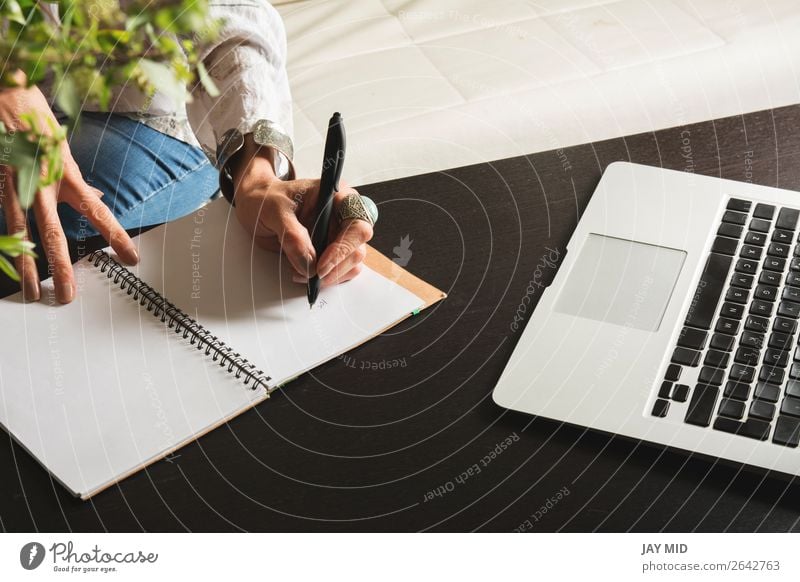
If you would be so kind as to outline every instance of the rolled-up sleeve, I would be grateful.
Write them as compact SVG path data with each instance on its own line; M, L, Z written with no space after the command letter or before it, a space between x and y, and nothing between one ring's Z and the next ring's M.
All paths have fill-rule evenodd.
M278 13L266 0L258 1L209 1L210 17L222 21L219 33L213 42L200 47L200 57L219 91L219 96L211 97L199 83L192 91L192 102L187 104L188 119L197 138L203 148L213 160L220 137L228 130L237 129L244 134L252 132L257 120L268 120L275 124L288 136L292 135L292 105L286 69L286 39L283 23Z

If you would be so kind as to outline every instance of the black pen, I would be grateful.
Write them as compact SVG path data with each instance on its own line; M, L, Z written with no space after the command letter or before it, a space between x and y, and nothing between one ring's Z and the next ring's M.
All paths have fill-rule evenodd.
M339 188L339 182L345 157L345 133L341 116L337 111L330 119L326 138L317 205L317 216L312 230L311 237L318 262L328 245L329 230L334 194ZM312 308L318 296L320 288L320 278L315 274L308 282L307 295L310 308Z

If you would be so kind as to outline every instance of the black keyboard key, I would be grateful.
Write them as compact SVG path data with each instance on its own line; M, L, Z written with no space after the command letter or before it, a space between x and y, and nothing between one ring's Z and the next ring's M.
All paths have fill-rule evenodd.
M724 396L727 398L731 398L745 402L749 397L750 389L750 385L746 383L729 381L726 384L724 391Z
M770 426L769 422L751 418L743 422L737 421L723 417L719 417L715 420L713 429L761 440L765 440L769 437Z
M782 294L782 299L795 302L800 303L800 288L788 286L784 288Z
M733 349L735 342L735 338L736 337L724 334L716 333L712 336L712 338L709 346L715 349L729 352Z
M762 246L766 245L767 238L767 234L752 231L748 231L745 237L744 242L747 244Z
M746 200L731 198L727 205L727 210L734 210L740 212L748 213L751 207L751 201Z
M794 418L787 416L779 415L775 425L772 442L781 445L792 447L797 447L800 442L800 419Z
M800 364L799 364L794 363L791 367L789 373L789 377L792 379L800 379Z
M685 402L688 398L689 390L689 386L685 384L677 384L673 387L672 396L672 400L679 402Z
M741 419L744 414L746 408L745 403L740 401L724 398L720 401L720 405L718 409L718 415L736 419Z
M752 288L754 281L754 276L735 272L731 278L730 285L738 287L748 289Z
M673 383L668 381L664 381L661 385L658 394L659 398L669 399L671 395L672 391Z
M769 271L762 271L759 277L759 283L769 285L775 287L779 286L781 283L781 274Z
M779 317L774 320L773 326L773 330L782 332L792 334L796 331L797 327L797 321L790 319Z
M786 280L786 284L792 286L800 286L800 273L796 272L790 272L787 276ZM800 249L800 245L798 245L797 249Z
M764 420L771 421L775 414L775 405L762 400L755 400L750 404L749 415L751 417L758 418Z
M702 350L705 346L708 334L704 331L688 327L684 327L679 335L677 345L698 350Z
M779 349L790 349L792 342L792 336L788 334L774 331L770 336L769 343L769 347Z
M732 261L731 257L715 253L710 253L702 274L686 319L686 324L691 326L708 330L711 326Z
M701 358L701 352L683 347L676 347L673 353L672 362L678 364L694 367L698 366Z
M742 258L755 260L759 260L761 258L763 250L761 247L749 245L745 244L742 248L739 254ZM724 252L724 254L733 254L731 253L726 253L722 250L717 249L712 247L712 250L719 252ZM738 242L731 239L721 239L724 240L729 240L735 244ZM717 241L718 240L723 237L717 237ZM716 240L715 243L716 246Z
M777 298L778 292L777 287L771 285L763 284L759 284L756 288L754 295L756 298L769 301L773 301ZM768 271L763 272L767 273Z
M764 269L781 273L785 270L786 264L786 259L775 257L768 256L764 261L763 264Z
M779 400L781 393L780 386L763 381L759 381L756 385L754 397L763 400L774 403Z
M776 228L791 230L793 231L796 227L800 216L800 210L788 208L781 208L778 214L778 217L776 221Z
M768 220L772 220L775 210L775 206L761 203L758 203L755 208L754 213L753 212L754 217Z
M753 366L757 365L759 361L760 353L757 349L746 347L741 347L736 350L734 361L738 363Z
M796 257L794 257L791 262L790 269L792 271L800 271L800 258Z
M791 244L793 237L793 233L789 231L777 229L773 232L772 239L773 242ZM734 228L737 227L734 225L728 225Z
M732 256L736 254L736 250L738 245L738 241L733 239L721 236L717 236L712 246L712 252L720 253ZM752 248L758 249L760 254L761 249L757 247L749 247ZM751 256L746 258L752 258Z
M720 316L715 327L715 331L719 333L723 333L733 335L737 334L739 329L739 323L737 320L721 317Z
M744 229L744 226L727 223L722 223L719 228L717 233L718 235L738 239L736 240L740 239Z
M787 383L785 391L786 395L791 396L796 398L800 398L800 380L792 380L790 379Z
M769 320L765 318L757 316L751 315L747 315L745 322L745 329L761 333L767 333L769 326Z
M720 311L720 316L735 319L741 319L744 315L745 305L728 302L724 302L722 307Z
M709 349L706 354L704 362L705 366L710 366L718 368L726 368L728 364L729 354L723 351L713 350L715 349Z
M767 252L768 255L778 257L785 258L789 256L790 251L790 247L788 244L776 242L774 242L769 245ZM723 239L726 240L731 240L729 239Z
M722 222L730 223L740 225L744 225L747 220L747 214L742 213L734 211L726 211L723 215Z
M764 365L760 370L759 375L759 380L775 384L782 384L785 374L784 368L768 365Z
M783 368L787 366L789 361L789 351L769 348L765 352L763 362L766 364Z
M737 382L752 383L755 378L755 368L749 366L738 364L734 364L731 368L729 375L730 379Z
M781 407L781 414L788 415L796 417L800 417L800 399L789 396L785 396L782 402Z
M741 258L737 260L735 268L737 272L753 274L758 271L758 262L753 260L745 259Z
M792 302L786 301L781 301L778 307L778 315L785 317L790 317L796 320L800 315L800 304Z
M765 336L763 333L744 331L740 339L740 345L747 347L755 348L759 350L763 347Z
M691 424L701 426L709 426L719 395L719 388L705 384L697 384L692 394L687 410L685 418L685 422Z
M750 223L749 228L750 230L758 232L767 233L770 229L771 223L767 220L757 218L753 218Z
M725 298L726 301L738 303L742 304L746 304L749 299L749 293L747 290L734 287L728 288Z
M754 299L750 305L750 314L756 315L769 318L772 314L773 308L773 304L772 302L759 299Z
M706 366L701 369L699 376L699 382L706 384L719 385L723 383L725 375L725 370Z
M665 379L671 381L678 381L680 377L682 370L681 366L674 364L670 364L667 368L665 375Z
M669 408L669 401L662 399L657 399L652 410L652 415L658 417L662 418L666 416Z

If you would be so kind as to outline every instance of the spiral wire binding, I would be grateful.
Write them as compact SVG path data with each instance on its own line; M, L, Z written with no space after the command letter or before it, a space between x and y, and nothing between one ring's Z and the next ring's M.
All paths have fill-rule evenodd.
M195 345L198 350L204 350L204 355L219 363L220 367L227 367L227 373L234 374L235 378L242 379L244 384L255 390L262 386L269 392L268 382L272 379L231 348L196 321L139 278L104 251L93 251L89 256L89 261L111 280L148 311L165 323L184 339L189 339L191 345Z

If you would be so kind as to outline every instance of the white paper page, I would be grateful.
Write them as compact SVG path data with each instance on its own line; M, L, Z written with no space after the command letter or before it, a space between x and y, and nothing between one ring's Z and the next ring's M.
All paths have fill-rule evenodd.
M62 306L50 302L52 285L46 281L42 303L23 304L18 296L0 300L0 355L0 421L12 435L74 493L85 494L119 478L176 445L201 433L208 427L248 406L252 399L263 396L263 390L253 393L216 366L206 365L203 356L112 283L100 271L85 260L76 265L78 296L72 304Z
M160 291L172 302L272 377L271 385L279 384L360 344L424 305L422 299L390 280L367 268L352 281L322 290L313 311L309 309L305 287L292 282L290 266L284 256L256 247L248 234L238 222L230 205L222 198L191 215L148 232L138 239L142 261L135 270L141 278Z

